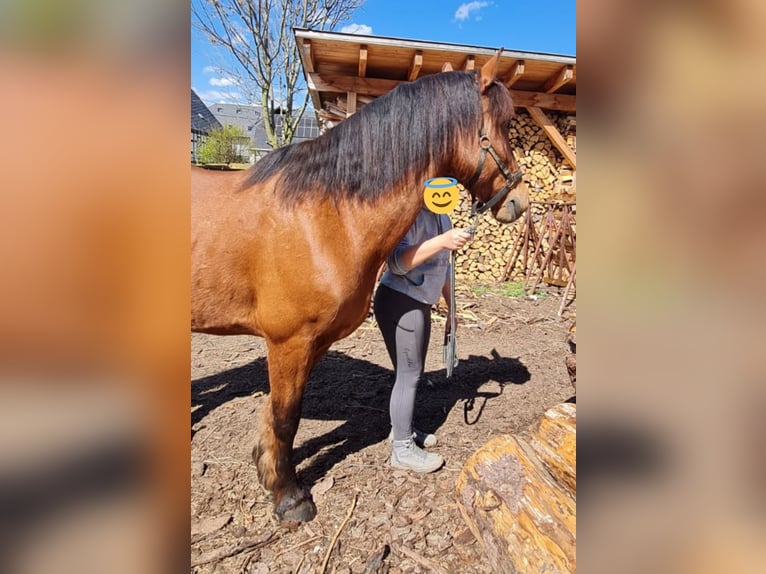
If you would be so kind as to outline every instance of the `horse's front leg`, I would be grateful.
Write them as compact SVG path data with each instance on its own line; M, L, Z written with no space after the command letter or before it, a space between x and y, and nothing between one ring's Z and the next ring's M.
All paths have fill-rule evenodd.
M315 350L310 342L302 339L295 338L277 345L268 343L268 365L270 394L261 417L259 437L253 451L253 457L257 466L259 478L264 487L273 493L275 513L281 522L288 524L311 521L316 514L316 508L308 492L298 484L292 455L294 438L300 421L303 390L309 374L321 354Z

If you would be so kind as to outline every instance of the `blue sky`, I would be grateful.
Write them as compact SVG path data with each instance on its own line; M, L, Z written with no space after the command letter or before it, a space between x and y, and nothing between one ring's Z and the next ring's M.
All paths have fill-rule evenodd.
M570 55L576 55L576 0L369 0L346 22L336 30L381 36L432 41L525 51ZM221 101L238 101L236 87L229 78L222 77L211 69L215 61L215 49L202 39L196 31L192 29L191 60L191 85L206 103Z

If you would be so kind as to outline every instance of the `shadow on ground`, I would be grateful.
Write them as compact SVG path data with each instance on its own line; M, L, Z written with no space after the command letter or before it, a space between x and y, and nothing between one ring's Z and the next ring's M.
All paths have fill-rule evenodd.
M312 372L304 393L303 419L344 421L341 425L329 432L309 439L300 444L293 454L296 465L307 458L316 457L301 472L301 482L309 487L346 457L384 439L390 431L388 403L393 380L393 372L374 363L335 351L329 351ZM531 378L527 367L515 358L502 357L493 349L491 358L473 355L461 361L451 379L445 378L443 369L425 373L425 380L419 386L416 402L416 426L425 431L436 433L453 407L462 401L465 422L470 425L478 422L488 401L500 395L507 384L524 384ZM268 376L265 358L259 358L249 364L192 381L192 427L198 423L215 408L235 398L268 391ZM500 385L497 392L480 391L482 385L492 381Z

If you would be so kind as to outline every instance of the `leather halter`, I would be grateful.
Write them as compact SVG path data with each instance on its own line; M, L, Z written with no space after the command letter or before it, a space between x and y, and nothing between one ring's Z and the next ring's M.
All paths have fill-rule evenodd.
M479 137L480 157L476 170L466 185L470 192L473 201L472 203L471 216L482 214L490 209L496 204L504 199L508 193L518 185L522 178L521 170L511 173L499 156L492 145L483 125L482 125L479 132ZM483 169L487 151L492 156L506 180L505 184L489 201L482 203L477 200L472 189L473 184L477 181Z

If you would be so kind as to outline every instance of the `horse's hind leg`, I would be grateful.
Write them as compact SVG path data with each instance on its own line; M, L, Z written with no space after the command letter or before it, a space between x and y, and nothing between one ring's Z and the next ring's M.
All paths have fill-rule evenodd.
M291 339L287 342L277 345L268 344L268 363L270 394L261 417L260 432L253 454L261 483L273 493L275 511L281 522L290 523L311 521L316 513L316 508L308 492L299 486L292 457L294 439L301 416L302 395L309 372L322 353L314 351L311 344L304 340Z

